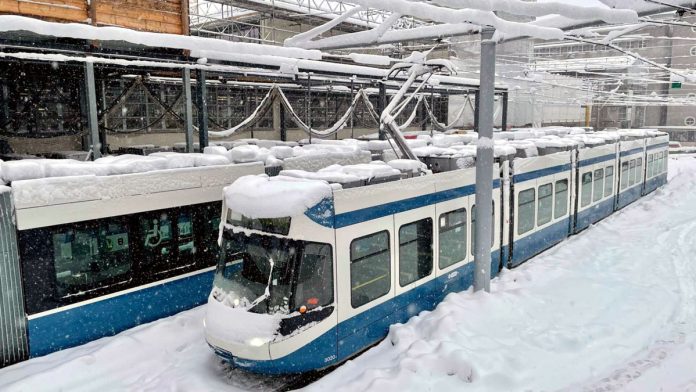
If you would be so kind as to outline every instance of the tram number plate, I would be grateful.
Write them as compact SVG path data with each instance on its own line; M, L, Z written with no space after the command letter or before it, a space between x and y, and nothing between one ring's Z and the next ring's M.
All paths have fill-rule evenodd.
M458 271L454 271L452 272L447 275L447 279L450 280L456 277L459 273Z
M332 355L330 356L325 358L324 361L326 363L333 361L338 357L336 355Z

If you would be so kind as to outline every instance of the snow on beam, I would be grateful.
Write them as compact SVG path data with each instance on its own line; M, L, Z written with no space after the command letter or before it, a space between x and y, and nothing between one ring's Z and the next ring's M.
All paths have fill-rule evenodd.
M318 60L322 58L320 51L295 48L286 48L275 46L250 43L234 42L210 38L159 33L144 32L118 27L97 27L89 25L73 23L61 23L49 22L31 18L13 15L0 15L0 32L27 31L42 35L76 39L107 41L122 41L145 46L186 50L204 50L238 54L278 56L293 58L311 59Z
M575 19L598 19L608 23L633 23L637 21L637 13L630 9L612 9L607 7L593 6L582 6L566 3L559 1L543 2L530 2L518 0L433 0L432 3L455 9L461 9L465 8L482 10L483 11L500 11L516 15L537 17L554 14L560 15Z

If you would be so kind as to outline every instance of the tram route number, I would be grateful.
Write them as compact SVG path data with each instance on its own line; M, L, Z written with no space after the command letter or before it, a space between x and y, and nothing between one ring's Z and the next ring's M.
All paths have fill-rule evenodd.
M335 355L331 355L331 356L324 358L324 362L327 363L335 360L338 357Z

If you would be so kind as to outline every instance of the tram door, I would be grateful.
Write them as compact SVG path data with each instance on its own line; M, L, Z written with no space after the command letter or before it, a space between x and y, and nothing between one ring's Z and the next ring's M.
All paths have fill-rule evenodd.
M11 195L7 187L6 191L0 188L0 368L19 362L28 358L26 319L24 310L19 261L17 246L16 229L13 222Z

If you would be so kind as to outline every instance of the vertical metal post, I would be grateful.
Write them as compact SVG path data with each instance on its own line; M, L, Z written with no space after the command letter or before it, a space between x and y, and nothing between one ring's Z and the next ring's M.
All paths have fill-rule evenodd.
M386 91L386 84L380 81L379 84L378 108L378 114L381 118L382 113L387 106ZM380 121L379 130L379 140L386 140L386 133L383 128L383 125Z
M428 118L427 111L423 102L421 102L419 108L418 108L420 115L419 115L421 123L421 131L425 132L427 129ZM421 99L425 99L427 98L423 98Z
M280 140L283 141L287 141L287 129L285 119L285 109L284 105L281 104L279 109L280 135Z
M306 102L306 123L309 129L309 141L311 145L312 139L312 134L311 129L312 131L311 116L311 73L308 73L307 76Z
M184 68L182 72L182 79L184 98L185 133L186 151L188 153L194 153L193 130L193 114L192 99L191 88L190 69Z
M480 92L478 89L474 94L474 131L478 132L479 126L479 112L480 96Z
M85 69L86 100L87 108L87 124L89 131L93 159L101 158L101 145L99 135L98 122L96 89L95 85L94 64L91 62L85 62Z
M355 110L353 110L350 117L351 137L352 138L354 138L354 120ZM351 79L350 89L351 93L351 98L350 102L352 103L355 98L354 95L354 86L355 74Z
M508 113L508 92L503 92L502 95L502 112L501 127L501 131L507 131Z
M431 98L431 102L430 106L433 118L437 120L436 114L435 116L434 91L434 86L430 86ZM431 127L430 136L432 137L434 134L434 129L435 125L434 121L435 120L431 121Z
M476 165L476 186L475 190L476 210L474 255L475 259L474 290L477 291L481 290L490 291L491 264L491 237L493 225L492 216L492 177L494 160L493 139L495 65L496 45L492 38L495 30L491 28L484 28L481 33L480 79L478 103L478 126L479 124Z
M198 116L199 138L199 146L201 153L208 144L208 117L207 100L206 77L206 71L202 70L197 70L197 94Z

